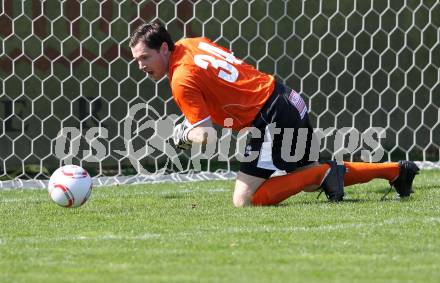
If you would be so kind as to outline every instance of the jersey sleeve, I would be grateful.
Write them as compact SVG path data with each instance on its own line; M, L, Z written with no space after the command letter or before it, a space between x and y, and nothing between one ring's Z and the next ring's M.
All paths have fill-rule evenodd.
M182 68L177 68L179 69L174 72L171 84L172 94L178 106L185 116L188 121L194 126L209 119L210 115L207 108L203 94L199 87L197 86L195 78L190 70Z

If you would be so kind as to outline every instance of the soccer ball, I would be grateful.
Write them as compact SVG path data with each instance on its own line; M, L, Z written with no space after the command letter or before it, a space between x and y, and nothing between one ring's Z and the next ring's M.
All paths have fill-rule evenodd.
M51 199L57 204L63 207L69 208L74 207L78 207L84 204L90 197L92 190L92 181L90 176L86 170L79 166L73 165L66 165L57 169L50 178L48 185L48 192Z

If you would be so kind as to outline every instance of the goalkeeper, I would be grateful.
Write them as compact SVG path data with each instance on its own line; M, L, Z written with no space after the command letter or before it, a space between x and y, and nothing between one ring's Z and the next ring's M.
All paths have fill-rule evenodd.
M288 87L276 81L273 76L261 72L235 57L232 52L204 38L187 38L174 43L170 35L162 24L157 21L139 26L131 36L130 45L133 57L137 61L139 68L156 81L168 75L174 99L186 118L184 122L175 128L174 137L176 146L185 150L193 143L207 143L208 129L214 124L238 130L251 126L260 130L261 135L252 136L246 147L247 151L258 155L251 162L243 162L237 175L233 197L233 204L238 207L250 205L274 205L302 191L313 191L322 188L330 201L337 202L343 200L345 186L367 182L376 178L387 179L401 197L408 197L412 192L413 180L419 169L412 161L401 161L397 163L376 163L346 162L338 165L334 160L323 163L309 160L313 130L308 115L306 105L300 95ZM282 139L285 129L294 129L295 134L300 129L308 129L306 138L293 135L290 152L295 152L298 140L302 141L304 150L303 158L295 162L285 161L282 157ZM287 171L285 176L270 177L277 169ZM270 125L275 125L281 131L273 135L269 130Z

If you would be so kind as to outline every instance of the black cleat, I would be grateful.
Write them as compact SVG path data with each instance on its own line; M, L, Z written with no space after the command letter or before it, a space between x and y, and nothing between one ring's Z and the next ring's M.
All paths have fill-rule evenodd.
M412 192L413 194L412 185L413 181L416 175L419 174L419 168L414 162L410 161L399 161L400 171L399 175L394 181L390 182L390 185L395 188L397 192L401 198L408 197L409 197Z
M329 201L336 202L343 201L344 193L344 176L346 172L346 167L343 165L339 165L334 161L326 161L330 166L330 170L321 185L321 187L324 191Z

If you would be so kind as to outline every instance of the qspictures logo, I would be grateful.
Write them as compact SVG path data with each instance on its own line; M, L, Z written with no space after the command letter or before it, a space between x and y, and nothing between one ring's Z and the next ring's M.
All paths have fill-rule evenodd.
M281 144L281 156L284 161L294 162L306 159L310 161L315 161L319 159L323 139L330 136L334 136L333 151L333 158L339 163L343 162L344 155L360 150L362 160L370 162L377 162L381 160L384 154L384 150L379 141L387 136L384 128L373 127L361 132L354 128L348 127L337 129L333 127L325 129L314 128L312 134L308 128L290 129L278 129L275 124L269 124L264 130L253 127L244 128L237 133L237 139L232 139L233 134L231 129L226 127L221 130L220 134L213 128L206 128L209 142L205 145L195 144L188 150L190 159L195 170L201 170L201 159L211 160L226 161L236 158L239 162L250 162L258 158L263 162L271 162L271 157L262 153L264 148L271 150L276 135L282 135ZM149 105L144 103L139 103L131 106L123 123L123 137L125 150L113 150L113 153L129 159L132 165L142 175L164 173L169 161L180 171L184 170L180 157L180 150L176 149L172 141L173 129L182 118L175 114L163 117ZM72 159L76 157L88 162L99 162L105 159L110 153L102 141L109 138L107 129L103 127L91 127L83 136L79 129L74 127L64 127L58 133L55 144L55 156L67 164L72 163ZM141 161L145 158L154 154L167 156L167 164L158 172L151 172L143 166ZM251 138L263 138L263 147L256 152L247 142ZM80 139L84 139L90 147L81 152L80 148ZM230 121L226 118L224 127L230 125ZM141 137L140 147L135 141ZM136 119L137 114L142 114L141 118ZM305 149L309 142L309 151ZM231 154L231 148L235 149ZM295 145L291 144L296 140Z

